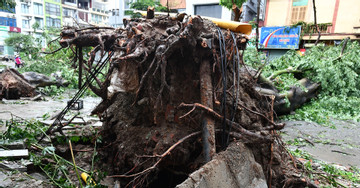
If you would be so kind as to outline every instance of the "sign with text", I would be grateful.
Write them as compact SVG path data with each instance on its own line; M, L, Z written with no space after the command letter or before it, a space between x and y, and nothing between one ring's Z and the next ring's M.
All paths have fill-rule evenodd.
M260 28L261 30L259 38L259 48L266 49L297 49L300 47L299 46L301 27L299 26L295 27L264 27Z
M8 31L13 32L19 32L20 33L21 32L21 28L15 27L10 27L10 30Z
M0 31L8 31L9 29L9 27L7 26L0 26Z

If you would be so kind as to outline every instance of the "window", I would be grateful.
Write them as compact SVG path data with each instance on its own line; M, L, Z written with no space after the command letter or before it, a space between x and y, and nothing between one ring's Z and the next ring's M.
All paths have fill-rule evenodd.
M93 14L92 15L92 21L96 23L101 23L102 21L102 19L103 17L99 15Z
M4 54L4 46L2 45L0 45L0 54Z
M55 4L50 3L46 3L46 14L60 16L60 6Z
M75 15L76 10L65 8L63 8L63 16L72 17L76 16Z
M76 1L74 0L65 0L65 2L73 3L76 4Z
M44 27L44 22L42 18L35 18L35 23L36 21L39 25L39 29L43 29Z
M0 17L0 25L15 27L16 27L16 19L4 17Z
M25 14L29 14L29 6L26 4L21 4L21 12Z
M6 8L0 9L0 12L14 13L15 14L16 13L15 8L10 8L10 5L4 5L8 7Z
M293 0L292 7L291 23L296 23L300 21L304 21L307 9L307 6L308 0Z
M29 29L30 29L30 24L29 20L27 20L23 19L22 22L22 28Z
M207 16L217 18L221 18L222 11L222 7L220 5L216 4L207 4L203 5L195 5L195 15Z
M119 16L119 9L113 9L112 12L112 16Z
M61 20L59 19L54 19L50 17L46 17L46 26L49 27L53 27L60 28L61 26Z
M33 6L34 10L34 14L37 15L43 15L43 5L38 3L34 3L34 8Z
M125 9L130 9L130 1L129 0L125 0L124 5L125 3Z

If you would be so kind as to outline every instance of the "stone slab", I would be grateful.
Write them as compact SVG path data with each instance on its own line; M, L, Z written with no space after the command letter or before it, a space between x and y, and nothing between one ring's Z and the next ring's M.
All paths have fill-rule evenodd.
M0 151L0 157L13 157L17 158L24 157L28 157L29 154L27 149L21 149L17 150L4 150Z

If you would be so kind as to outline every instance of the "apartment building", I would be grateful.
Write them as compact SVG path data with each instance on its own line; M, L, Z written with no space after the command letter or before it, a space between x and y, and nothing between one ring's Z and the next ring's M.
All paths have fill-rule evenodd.
M108 13L108 0L16 0L16 7L11 9L0 9L0 54L9 55L14 55L14 50L10 47L5 45L4 41L13 33L31 34L36 38L41 38L44 31L49 28L60 28L64 26L81 26L85 27L91 25L96 25L101 26L108 25L109 18ZM39 27L35 31L34 24L37 23ZM43 46L47 45L44 39L42 42Z
M21 28L19 27L19 23L17 23L16 14L18 10L19 12L19 8L11 8L7 9L0 9L0 55L2 55L13 54L14 52L13 48L9 46L6 46L5 42L5 39L9 37L11 33L21 32Z
M226 20L233 20L234 15L233 11L226 8L220 5L219 4L219 0L186 0L186 13L190 15L196 15L205 16L223 19ZM241 22L246 22L255 21L257 14L257 6L258 0L248 0L242 6L243 10L240 19ZM259 19L262 24L265 18L265 10L266 0L260 0L260 12ZM178 0L179 3L182 0Z
M63 9L63 25L66 26L87 26L91 24L92 25L108 25L108 1L106 0L61 0L64 2L62 3Z
M112 1L110 5L111 9L109 9L110 14L109 15L109 25L116 28L118 27L122 27L123 25L123 19L126 18L130 18L130 11L131 13L130 4L131 0L123 0L121 1Z

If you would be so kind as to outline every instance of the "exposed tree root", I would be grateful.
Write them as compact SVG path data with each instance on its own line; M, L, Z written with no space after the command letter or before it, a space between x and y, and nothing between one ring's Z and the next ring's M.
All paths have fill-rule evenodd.
M201 166L212 156L211 151L226 149L230 136L246 144L252 151L257 162L261 165L270 186L283 187L288 180L293 181L291 175L297 171L289 162L292 158L285 150L279 137L275 131L283 128L285 124L276 124L273 119L273 108L276 108L276 98L270 103L271 98L260 95L255 89L256 84L251 71L244 64L242 57L248 39L246 36L217 28L212 22L198 16L194 17L181 15L177 18L161 17L150 19L137 19L125 20L125 28L88 28L84 29L66 28L62 31L60 44L63 48L70 47L74 53L74 59L79 59L82 47L92 47L89 58L74 63L83 69L90 77L94 76L92 71L100 64L95 59L100 55L102 60L110 52L114 53L109 67L102 78L95 78L96 83L88 87L104 100L94 109L93 114L97 114L104 122L102 133L105 149L99 149L104 157L104 163L112 164L110 174L122 174L110 176L121 180L121 186L152 186L156 187L156 178L147 178L150 174L155 177L163 171L176 172L171 175L178 177L182 174L189 174ZM217 134L208 133L199 125L209 125L209 121ZM184 180L182 176L174 182L169 182L168 186L172 187ZM215 149L203 149L209 146L199 144L206 142ZM196 138L200 133L206 134L210 137ZM202 66L205 61L208 66ZM184 141L191 138L191 142Z

